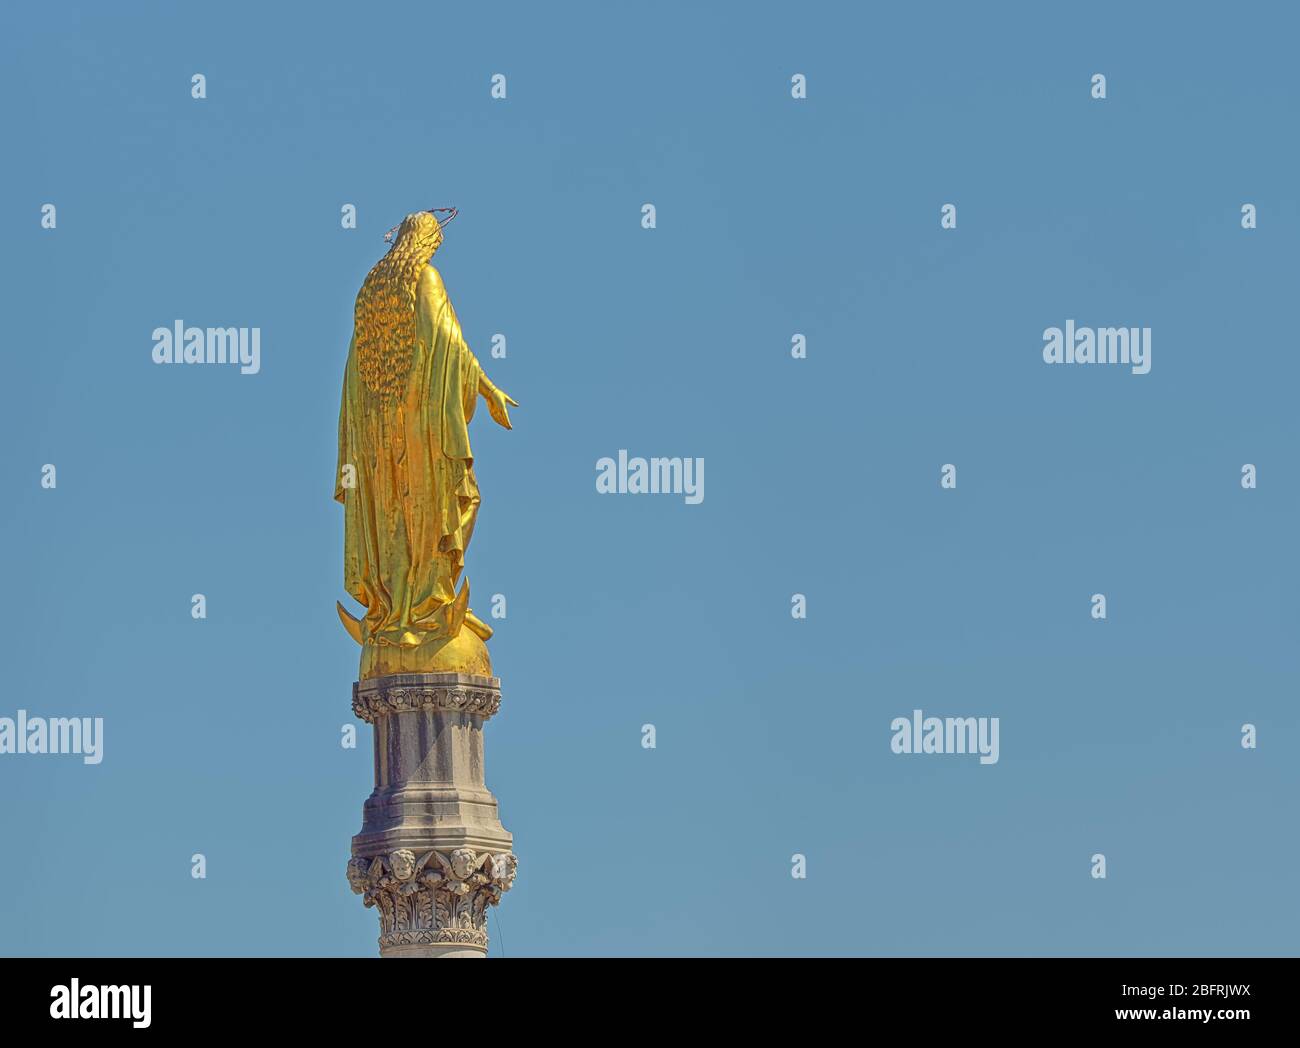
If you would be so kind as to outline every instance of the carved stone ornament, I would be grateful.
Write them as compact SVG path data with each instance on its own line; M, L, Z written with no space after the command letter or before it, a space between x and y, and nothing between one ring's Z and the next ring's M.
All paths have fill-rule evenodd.
M378 907L381 927L380 947L445 944L463 945L486 950L488 943L486 910L489 905L495 905L514 882L518 865L513 853L479 853L463 848L448 853L429 851L418 857L411 849L401 849L383 856L353 858L347 865L347 877L354 893L362 895L365 907Z
M359 682L353 685L352 708L357 717L372 725L377 717L389 714L425 710L463 712L488 718L498 712L501 702L501 693L495 678L477 678L482 684L458 674L461 679L442 683L418 680L404 681L400 675Z

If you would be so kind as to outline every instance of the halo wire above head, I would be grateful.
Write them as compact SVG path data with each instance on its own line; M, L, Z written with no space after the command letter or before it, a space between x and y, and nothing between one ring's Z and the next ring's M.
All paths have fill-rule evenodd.
M447 208L433 208L427 209L428 213L433 214L437 220L440 228L444 228L449 223L458 215L458 208L454 207ZM384 239L386 243L391 243L395 234L400 228L401 224L399 223L386 232ZM446 214L447 218L440 218L438 214Z

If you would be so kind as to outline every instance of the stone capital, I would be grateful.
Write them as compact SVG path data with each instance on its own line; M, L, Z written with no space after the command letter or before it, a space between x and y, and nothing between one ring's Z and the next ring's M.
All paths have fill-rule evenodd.
M500 679L461 673L403 673L363 680L353 684L352 708L358 718L372 724L382 715L424 710L461 712L488 719L499 710L501 701Z
M386 855L354 857L348 864L347 877L354 893L362 895L365 906L379 910L381 955L429 956L433 953L461 953L468 950L485 952L488 946L487 907L498 903L503 893L513 885L519 863L511 852L481 853L462 848L446 853L431 849L418 857L413 850L400 849Z

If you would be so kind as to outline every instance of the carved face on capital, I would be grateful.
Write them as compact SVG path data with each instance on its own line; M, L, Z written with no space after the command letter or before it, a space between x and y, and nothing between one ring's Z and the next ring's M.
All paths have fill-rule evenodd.
M347 865L347 877L353 893L361 894L365 892L368 886L368 876L369 860L361 858L352 858Z
M476 865L474 851L467 849L457 849L450 854L449 861L452 873L457 879L466 880L473 872Z
M416 860L414 853L406 848L391 853L389 857L389 863L394 877L399 881L408 881L414 876Z
M511 853L502 853L492 856L490 870L492 880L498 884L502 891L508 890L512 885L516 875L517 867L517 858Z

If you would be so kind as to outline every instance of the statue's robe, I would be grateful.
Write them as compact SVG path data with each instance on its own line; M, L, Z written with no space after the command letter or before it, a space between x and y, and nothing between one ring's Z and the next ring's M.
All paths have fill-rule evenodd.
M438 271L427 264L418 282L416 339L404 391L392 400L368 389L357 370L355 330L349 350L341 402L335 498L345 506L345 587L365 609L362 642L413 646L432 636L455 636L463 620L468 598L468 582L458 596L456 588L480 503L468 433L483 371L468 347ZM345 465L355 467L355 487L345 486Z

